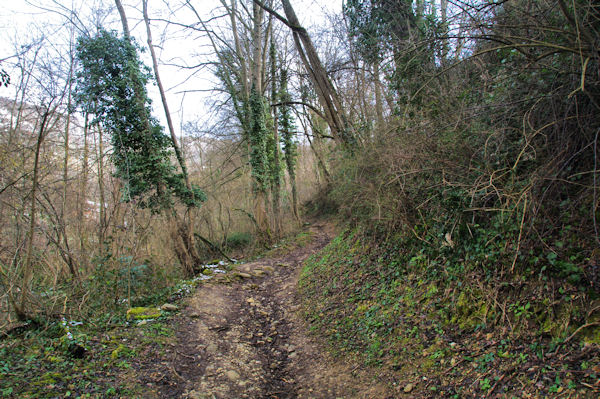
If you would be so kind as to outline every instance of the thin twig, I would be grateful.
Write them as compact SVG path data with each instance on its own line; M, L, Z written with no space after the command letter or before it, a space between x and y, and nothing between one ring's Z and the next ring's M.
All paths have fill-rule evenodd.
M600 326L600 322L591 322L583 325L576 329L569 337L565 339L564 343L567 343L573 338L582 330L588 327L595 326Z
M171 370L175 375L175 376L179 378L180 380L185 381L185 380L176 370L173 364L170 368Z
M446 375L447 374L459 365L466 361L466 359L464 358L457 362L453 365L445 370L444 371L442 374L442 375Z
M526 194L525 196L524 203L523 207L522 216L519 233L517 246L512 264L510 271L513 273L515 267L519 252L520 248L523 229L524 222L527 206L527 201L528 199Z
M593 197L592 212L593 224L595 233L595 237L598 244L600 244L600 240L597 223L596 217L597 197L597 144L598 136L600 132L600 127L596 132L594 140L594 163L593 186Z
M177 354L192 360L196 360L197 359L193 356L187 355L179 351L176 351L176 355Z
M494 384L489 390L485 398L490 397L494 391L497 386L502 380L506 375L506 373L504 373Z

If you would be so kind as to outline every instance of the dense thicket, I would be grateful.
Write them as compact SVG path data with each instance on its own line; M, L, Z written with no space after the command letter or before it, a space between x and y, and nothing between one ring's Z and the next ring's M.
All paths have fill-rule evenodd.
M392 232L399 228L411 231L427 245L438 246L450 243L467 254L457 255L457 260L471 255L475 246L481 246L481 266L497 274L520 267L554 274L597 290L599 285L595 251L598 245L597 212L597 137L599 129L598 10L592 3L580 2L570 4L541 1L528 1L493 3L477 2L443 8L414 6L390 14L389 7L400 7L403 2L349 1L345 9L353 45L367 67L378 62L385 72L388 89L384 95L390 99L385 128L367 129L363 137L365 151L340 163L339 180L334 192L345 215L356 220L375 220L378 232ZM491 256L493 246L498 248L499 256Z
M345 25L350 43L345 65L354 69L351 75L342 70L339 58L333 68L336 81L347 93L362 92L361 98L344 97L360 141L360 151L338 153L332 162L333 180L318 206L340 214L350 227L306 264L299 282L311 328L327 337L335 351L355 353L368 363L379 365L398 381L407 381L404 392L424 397L549 396L569 389L569 396L593 397L586 387L596 379L596 374L572 375L567 370L587 368L600 341L599 314L600 272L598 264L598 136L600 132L600 81L599 68L600 10L593 2L528 0L503 2L348 1L345 6ZM539 366L541 374L530 373Z

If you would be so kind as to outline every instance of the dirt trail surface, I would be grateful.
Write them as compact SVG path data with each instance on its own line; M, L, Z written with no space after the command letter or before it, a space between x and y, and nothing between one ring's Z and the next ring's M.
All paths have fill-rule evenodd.
M308 334L307 326L299 315L300 301L296 290L299 272L303 261L328 243L332 235L332 228L324 223L309 227L313 238L307 246L295 248L284 255L262 259L251 263L237 265L237 270L200 286L197 293L190 298L178 321L177 344L173 354L172 371L176 378L168 378L171 382L162 386L158 393L160 397L179 397L192 399L209 398L382 398L391 397L383 384L377 382L376 374L332 358L315 339Z

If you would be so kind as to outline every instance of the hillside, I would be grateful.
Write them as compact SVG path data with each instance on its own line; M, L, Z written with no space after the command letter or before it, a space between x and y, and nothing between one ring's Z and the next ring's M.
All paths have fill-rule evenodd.
M0 11L9 23L0 34L0 144L0 394L9 397L357 397L597 397L600 390L600 256L598 144L600 133L600 7L591 0L460 0L346 0L339 2L304 0L226 0L55 2L9 2Z

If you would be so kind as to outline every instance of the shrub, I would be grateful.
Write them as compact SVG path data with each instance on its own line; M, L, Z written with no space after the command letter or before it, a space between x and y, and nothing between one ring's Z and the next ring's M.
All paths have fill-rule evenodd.
M230 249L241 249L246 247L253 242L253 237L251 233L247 232L234 232L227 236L225 246Z

